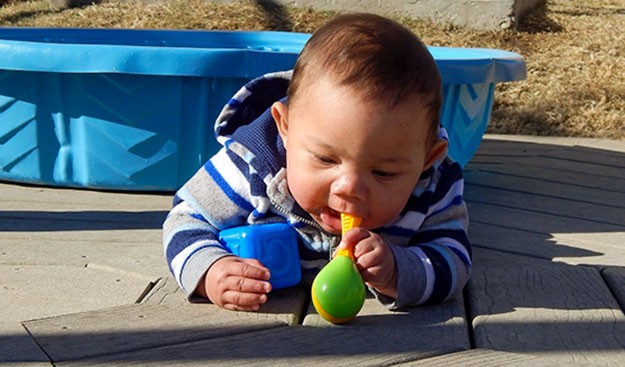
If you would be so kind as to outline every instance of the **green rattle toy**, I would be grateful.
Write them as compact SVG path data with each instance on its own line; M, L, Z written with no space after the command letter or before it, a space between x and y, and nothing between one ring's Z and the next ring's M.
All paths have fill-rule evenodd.
M311 293L313 304L319 315L329 322L336 324L346 323L354 318L360 310L364 303L366 290L364 282L355 264L353 252L353 248L338 250L334 257L317 275L312 284ZM354 226L359 226L363 219L342 213L341 217L342 231L343 235Z

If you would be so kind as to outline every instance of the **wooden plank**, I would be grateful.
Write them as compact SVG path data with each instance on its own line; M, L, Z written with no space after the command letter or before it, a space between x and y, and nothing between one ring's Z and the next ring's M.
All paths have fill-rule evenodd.
M97 191L85 189L75 189L59 187L36 187L16 185L0 181L0 198L11 200L16 208L35 208L45 210L75 211L90 210L114 211L129 208L140 208L144 210L163 210L171 207L174 193L159 193L124 191Z
M613 208L625 213L625 187L620 188L620 192L613 186L614 190L602 190L596 187L592 188L574 183L560 183L552 181L517 175L503 174L482 170L465 173L467 198L482 201L487 200L493 195L500 200L505 199L505 194L512 195L517 195L518 199L531 205L540 206L542 201L553 202L557 207L553 210L564 210L563 214L568 214L574 211L585 214L584 207L603 207L607 210ZM484 191L492 191L490 195L485 195ZM519 197L523 194L527 195L525 199ZM625 216L618 216L623 219ZM625 186L625 180L622 181Z
M506 207L495 204L489 204L470 202L468 204L470 217L477 221L514 229L539 233L543 233L547 235L554 233L573 233L584 232L588 233L605 232L620 232L625 230L625 225L617 225L594 220L591 216L584 218L577 216L569 216L545 213L537 211Z
M553 143L546 142L538 143L523 141L507 141L487 139L483 141L475 155L467 166L467 172L482 167L496 167L503 165L514 167L521 165L534 167L540 169L545 169L552 172L554 176L564 173L574 173L622 180L625 179L625 152L609 150L599 148L563 145L557 142Z
M357 331L364 334L373 333L380 337L380 343L392 342L398 338L402 339L406 338L422 344L426 347L431 343L430 350L446 349L450 346L454 348L465 349L469 348L468 332L463 297L441 305L417 307L401 311L390 311L369 295L362 309L356 318L347 325L359 330ZM172 279L159 284L159 288L150 293L144 302L149 303L157 303L172 306L180 306L180 301L187 302L177 295L181 293ZM344 326L335 326L319 317L310 303L302 324L308 327L330 327L341 328ZM272 292L269 297L275 302L269 304L273 307L285 307L287 300L275 300L276 295ZM300 303L288 307L294 308L301 307ZM291 320L288 325L294 325L298 320ZM302 287L303 291L308 295L308 290ZM428 344L423 341L428 339Z
M620 356L625 350L625 316L596 269L590 267L574 266L559 263L529 262L525 259L519 259L518 265L501 264L494 258L475 269L469 285L470 305L472 312L475 341L477 347L511 352L560 353L560 357L570 362L584 359L613 361L614 356Z
M574 264L610 265L621 266L625 265L625 254L622 250L622 237L625 232L625 226L616 226L595 221L591 218L587 220L540 213L491 205L469 203L469 210L471 221L469 232L469 236L476 246L488 248Z
M625 205L621 206L617 201L612 204L602 204L597 200L589 200L581 196L577 199L532 192L532 188L528 187L522 191L518 190L501 189L492 186L472 185L467 185L465 189L465 199L470 205L474 203L494 205L504 208L511 208L549 214L556 216L576 218L609 224L625 226ZM606 192L605 201L609 201L608 197ZM591 192L586 188L584 192ZM625 192L623 198L625 204Z
M465 171L465 178L468 183L478 183L482 172L505 176L514 176L530 178L551 183L573 185L582 188L593 190L598 190L621 193L625 192L625 180L617 178L581 172L573 172L561 170L554 172L553 167L544 167L536 165L533 161L527 161L514 164L507 163L501 164L482 165L478 164Z
M12 311L2 315L2 321L19 321L85 311L134 303L140 295L144 292L150 281L142 277L137 277L131 274L121 273L108 269L77 266L53 265L0 265L0 278L2 282L0 289L0 309Z
M0 231L39 231L132 228L160 228L169 208L161 196L135 195L116 193L87 192L77 190L45 189L34 192L28 187L16 187L0 184L0 193L6 197L3 201L3 207L0 211Z
M83 366L96 365L119 366L168 366L182 364L186 366L291 366L377 366L390 365L446 353L457 351L457 348L429 350L429 343L396 337L387 342L374 329L355 326L350 324L339 327L317 327L293 326L210 339L184 344L180 344L122 354L104 356L82 360L56 363L55 366Z
M625 146L621 141L615 140L594 138L572 137L544 136L512 135L506 134L485 134L482 142L487 142L504 143L508 142L517 143L529 143L547 147L554 146L558 148L573 147L579 147L592 148L607 152L625 152Z
M451 343L455 343L464 348L468 348L467 330L464 325L466 321L464 303L462 296L449 302L438 305L415 307L400 311L390 311L369 294L359 314L348 324L360 327L373 326L378 327L381 334L406 332L410 333L425 332L425 329L438 325L444 326L440 331L451 334L436 335L435 339L447 340ZM302 325L314 327L333 327L333 325L319 316L310 304ZM377 322L380 320L387 320L384 324ZM427 332L438 332L431 330Z
M567 265L553 263L549 261L507 252L494 251L477 247L474 251L474 272L482 273L494 268L499 269L486 279L488 286L476 287L475 281L471 280L468 290L472 301L476 296L484 303L493 302L492 307L507 296L498 290L502 287L508 287L510 292L519 294L515 299L527 299L523 302L512 300L509 312L512 316L500 313L494 309L480 313L473 309L472 314L478 348L486 348L513 353L511 365L516 364L519 353L523 355L518 361L518 365L545 366L568 365L579 362L583 365L604 365L625 366L625 345L620 348L607 345L605 349L592 350L591 348L577 350L573 347L568 349L549 343L545 346L545 350L535 350L535 344L541 345L542 340L535 340L533 345L528 345L534 338L533 334L545 334L544 338L552 338L558 343L572 342L568 338L577 334L577 327L585 328L578 324L580 318L586 321L583 316L567 320L568 313L585 314L591 323L597 323L598 327L610 329L609 325L603 325L601 319L592 318L593 310L575 309L574 305L552 309L548 306L540 306L538 301L534 306L527 306L535 296L519 290L518 286L504 278L498 278L499 274L507 269L517 269L521 266L539 271L553 267L567 267ZM497 326L498 331L509 338L521 328L527 333L517 336L518 341L510 343L519 347L493 345L499 341L499 335L495 333L484 335L485 332L492 332L491 322ZM554 298L567 293L567 289L557 292L541 287L542 298L551 291ZM510 365L503 354L499 363L495 355L492 364L497 365ZM561 336L551 330L555 329L569 331L571 336ZM601 285L603 295L609 304L614 304ZM489 348L483 345L483 338L493 342ZM462 362L457 363L451 362L441 364L464 366ZM582 340L594 331L590 331L579 336ZM514 322L513 317L520 318L526 316L524 321ZM558 279L552 279L553 284L552 288L558 287ZM473 356L469 356L467 365L472 366ZM591 289L584 298L594 297ZM524 364L523 358L531 358L531 363ZM541 279L531 279L538 285ZM528 336L527 331L531 328L532 336ZM437 361L436 357L424 362ZM622 326L618 326L615 334L619 332ZM615 314L619 315L618 309L613 309ZM480 361L476 358L475 365L479 365ZM593 330L601 333L596 326ZM462 351L457 357L461 360ZM571 266L571 269L583 268ZM549 312L558 316L549 316ZM622 316L615 316L620 321ZM440 359L445 360L445 355ZM514 274L510 277L515 278Z
M562 171L574 173L578 173L588 175L596 175L602 177L608 177L621 180L625 178L625 170L613 166L598 164L590 162L583 162L545 155L539 155L529 158L522 158L506 160L506 164L514 164L521 163L553 170L554 174Z
M376 300L370 296L355 319L349 322L348 327L356 329L358 333L354 340L359 340L365 334L376 334L379 344L388 344L388 348L392 348L392 344L408 342L420 346L421 352L425 354L439 350L462 350L470 348L465 310L463 298L459 297L453 301L442 304L409 308L403 311L390 311ZM342 328L340 326L333 325L319 316L310 304L303 326L316 327Z
M588 163L597 166L606 167L606 171L621 171L620 174L625 174L625 154L622 152L618 152L588 147L578 146L574 146L563 149L555 149L539 155L542 156L564 160L584 164Z
M151 281L169 274L161 249L162 234L160 230L112 230L104 232L100 231L44 232L0 232L0 240L2 244L0 252L0 264L9 265L59 265L101 268L127 273L134 277L142 277L147 280Z
M601 246L594 243L586 249L585 247L569 246L564 243L556 243L551 235L543 233L504 227L499 225L485 223L475 220L471 222L469 230L469 236L474 248L483 248L538 258L551 260L557 258L563 261L574 258L581 262L586 261L590 262L594 261L607 263L612 262L619 264L625 260L625 254L621 255L616 251L610 251L610 255L617 255L614 259L604 255L607 253L601 250Z
M540 156L528 157L487 155L473 158L465 168L465 173L482 169L487 170L495 170L502 166L517 167L528 167L528 169L545 170L552 170L554 177L558 174L571 175L583 175L591 177L596 177L602 182L611 179L617 184L625 179L625 174L621 168L614 168L610 166L600 166L589 163L582 163L544 156Z
M517 158L525 158L539 164L549 162L545 167L552 167L553 160L568 161L567 167L574 167L570 163L590 164L599 167L612 167L618 169L625 168L623 146L618 142L606 140L598 143L596 139L592 140L556 139L542 139L534 137L514 137L510 140L508 136L489 138L484 139L469 166L476 163L503 161L511 162L513 160L518 163Z
M553 366L553 360L542 361L540 357L536 355L496 351L484 349L474 349L470 350L447 354L413 362L403 363L393 367L436 367L443 366L466 367L498 367L502 366L513 367L525 367L530 366L534 367L547 366Z
M564 262L568 264L581 264L594 265L600 268L607 266L625 266L625 251L623 251L623 240L625 237L625 231L615 232L598 232L582 233L578 232L570 233L553 233L551 239L557 248L567 247L580 250L589 250L598 254L594 256L585 256L577 257L570 254L563 257L557 255L553 257L554 261Z
M292 325L299 324L303 317L303 311L307 302L308 292L304 287L299 285L294 287L279 289L270 292L268 298L269 301L260 308L259 312L253 312L247 313L246 317L251 318L274 318L288 325ZM174 279L170 277L167 277L158 281L153 288L141 301L140 303L166 306L172 308L177 308L184 309L189 307L189 300L179 287ZM193 299L194 303L201 303L209 305L208 301Z
M106 231L96 230L66 231L50 231L0 232L0 240L5 241L21 241L25 242L32 241L39 241L52 243L91 242L97 245L124 243L132 244L133 243L142 243L149 242L154 243L154 239L163 233L158 229L111 229ZM162 239L155 241L160 243Z
M181 306L171 307L166 305L149 303L137 304L26 322L24 324L33 337L55 363L63 361L109 355L201 340L222 344L224 337L262 330L286 327L303 310L304 294L302 289L291 288L278 296L271 297L265 308L257 313L235 312L224 310L207 303L176 302Z
M625 265L620 267L608 267L602 271L602 275L611 291L614 296L619 304L621 308L625 313Z
M162 241L161 227L170 198L162 195L119 193L14 185L0 183L0 195L3 199L0 211L0 242L2 246L0 262L6 265L66 265L85 266L129 273L130 276L146 277L151 281L168 273L161 249L154 246Z
M474 156L477 159L484 157L531 157L540 152L547 152L556 149L561 149L561 147L551 144L541 144L536 142L524 141L512 141L496 139L484 139L481 143L477 151ZM473 158L470 163L473 163Z
M118 192L97 191L91 190L22 185L4 182L0 182L0 199L3 203L2 210L63 211L100 211L135 210L155 211L166 210L171 207L171 201L174 194L150 193Z
M97 231L123 229L160 229L167 213L163 211L137 212L100 212L96 211L82 212L40 212L18 211L4 211L0 213L0 232L38 232L61 231Z
M497 250L476 246L473 249L473 269L479 269L491 267L494 264L499 267L533 264L541 266L549 266L554 263L548 259L539 258L522 254Z
M52 367L53 365L45 354L37 345L21 324L18 322L10 322L0 321L0 365L13 366L46 367Z
M191 366L253 366L270 364L274 366L325 366L348 365L358 366L387 365L415 360L469 348L469 343L462 299L442 305L416 308L402 312L389 312L375 300L370 298L357 318L347 325L333 325L321 320L312 312L307 316L303 326L280 327L260 331L251 324L230 335L202 335L201 340L185 343L177 341L154 348L140 347L126 353L118 353L118 349L107 348L107 355L94 355L80 360L54 359L57 366L91 365L105 364L118 366L141 365L147 363L158 366L182 363ZM163 284L146 297L145 306L171 307L182 310L177 292L171 283ZM222 317L241 314L248 314L223 311ZM206 329L216 329L221 325L206 325ZM286 303L269 296L279 305ZM219 320L230 326L232 321ZM218 318L210 317L213 322Z
M540 257L550 257L571 263L582 263L603 264L625 264L625 258L619 248L614 246L611 234L625 231L625 196L618 185L614 186L614 178L610 179L612 183L612 189L601 190L579 184L575 176L590 177L587 173L579 172L570 175L572 183L554 187L550 179L525 178L527 165L517 166L510 164L503 164L491 168L487 171L477 170L468 173L465 197L469 203L470 215L472 221L471 232L472 237L480 237L481 244L487 247L496 247ZM533 170L547 175L558 176L551 167ZM511 231L514 236L505 236L504 231ZM526 246L518 239L519 235L525 240ZM497 226L501 228L483 228L490 225ZM579 248L580 255L572 254ZM508 239L502 242L497 236ZM562 257L558 257L558 252L563 252ZM583 254L584 250L588 250L588 254ZM542 232L544 239L539 238Z

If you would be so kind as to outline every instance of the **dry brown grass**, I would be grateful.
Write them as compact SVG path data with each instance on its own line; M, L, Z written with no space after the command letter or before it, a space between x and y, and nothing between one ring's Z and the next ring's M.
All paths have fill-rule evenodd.
M428 45L498 48L518 52L524 56L528 67L528 77L526 81L498 85L492 120L488 132L493 133L597 137L625 140L625 31L625 0L550 0L545 9L539 9L524 20L518 31L477 31L409 19L397 19L418 34ZM139 1L105 1L97 5L57 12L49 10L47 0L8 0L8 4L0 8L0 26L147 28L253 30L287 30L310 33L334 14L306 9L274 7L264 8L253 1L244 1L235 5L218 5L202 0L174 0L144 4Z

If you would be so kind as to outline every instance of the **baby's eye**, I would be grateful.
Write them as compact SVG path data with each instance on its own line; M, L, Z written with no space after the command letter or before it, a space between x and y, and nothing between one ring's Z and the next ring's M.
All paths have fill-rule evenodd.
M332 164L336 163L333 159L326 156L322 156L320 155L314 154L314 159L324 164Z
M374 175L380 178L387 179L391 179L396 177L399 175L396 173L379 170L375 170L373 171L372 171Z

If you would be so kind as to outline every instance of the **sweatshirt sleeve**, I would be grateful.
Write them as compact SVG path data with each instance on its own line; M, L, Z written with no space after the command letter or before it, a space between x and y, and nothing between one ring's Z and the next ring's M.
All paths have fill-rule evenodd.
M467 208L463 198L463 187L462 168L456 163L447 160L433 174L429 188L420 197L403 217L423 218L417 220L422 223L415 234L411 237L407 246L391 245L396 263L398 282L398 296L395 300L373 291L377 298L391 309L398 309L409 306L444 302L455 298L462 291L470 276L472 256L470 243L467 236L468 224ZM429 203L424 208L423 201Z
M236 161L236 157L223 148L201 168L174 196L172 208L163 225L163 243L166 260L172 274L181 288L188 296L192 295L202 277L213 263L222 257L232 255L218 240L219 230L245 224L254 208L250 200L250 188L243 183L247 182L243 168L245 164Z

